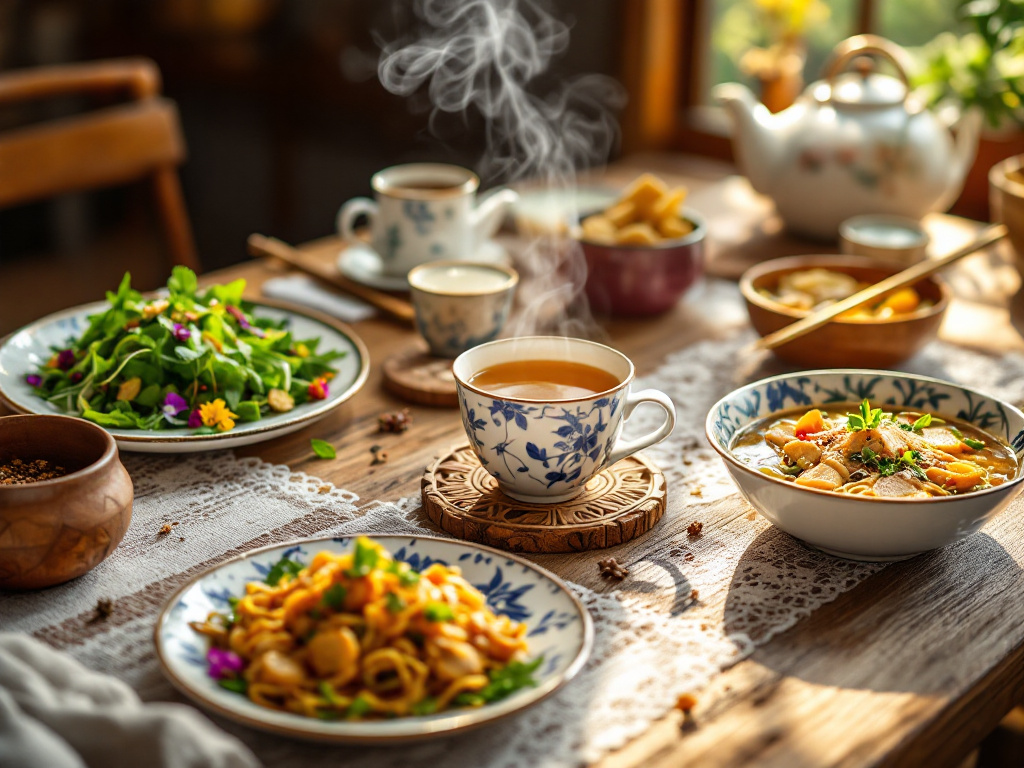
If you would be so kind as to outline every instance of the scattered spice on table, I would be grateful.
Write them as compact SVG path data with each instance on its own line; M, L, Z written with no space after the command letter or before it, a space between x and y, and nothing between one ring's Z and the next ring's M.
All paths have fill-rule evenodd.
M109 598L100 598L97 602L94 616L90 619L90 623L105 620L114 613L114 602Z
M386 463L388 460L388 453L379 445L373 445L369 448L373 455L373 459L371 462L371 466Z
M691 488L690 493L692 496L699 497L703 497L703 489L701 485L696 485Z
M388 413L383 413L378 416L378 431L384 433L402 433L409 429L413 422L413 419L408 408L402 410Z
M0 464L0 484L7 485L19 485L59 478L68 474L67 470L44 459L26 461L16 457Z
M687 528L687 533L689 537L693 538L697 538L702 535L703 523L698 521L694 521L689 524Z
M689 562L693 561L695 559L695 555L691 552L686 552L684 556L684 561Z
M699 592L697 589L693 589L690 594L690 598L694 601L698 601L699 599Z
M629 574L629 570L614 558L614 557L610 557L597 561L601 577L622 580Z
M165 523L158 532L158 535L165 535L171 532L172 528L170 524Z
M674 707L685 714L691 712L697 704L697 700L696 697L689 693L684 693L679 696Z

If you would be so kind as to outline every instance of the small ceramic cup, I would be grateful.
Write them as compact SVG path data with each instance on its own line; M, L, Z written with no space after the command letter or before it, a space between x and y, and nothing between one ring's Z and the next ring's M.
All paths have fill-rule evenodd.
M431 163L418 163L390 167L373 175L371 184L375 192L375 200L359 197L348 201L339 210L336 223L339 235L350 243L362 244L354 230L355 221L362 215L369 217L372 247L381 258L383 275L403 277L414 267L425 262L441 259L471 260L479 245L493 235L500 224L507 209L518 197L514 191L506 188L493 189L477 200L479 179L473 172L457 166Z
M840 224L840 246L843 254L856 255L907 265L923 260L927 255L927 249L930 237L918 221L905 217L877 214L854 216Z
M502 492L517 500L538 504L556 503L576 497L598 473L620 460L669 436L675 426L675 411L671 399L662 392L649 389L631 393L635 367L625 355L605 345L576 338L554 337L524 337L494 341L471 349L456 358L453 368L464 427L481 464L497 481ZM585 397L550 401L497 396L471 384L474 375L486 368L514 361L569 361L596 367L613 375L619 383L611 389ZM665 410L664 422L651 432L630 440L620 438L624 422L637 405L648 401Z
M454 261L438 261L421 265L412 269L408 276L418 329L428 344L432 354L439 357L454 358L471 348L495 339L503 328L508 318L518 278L516 271L508 267L490 264Z

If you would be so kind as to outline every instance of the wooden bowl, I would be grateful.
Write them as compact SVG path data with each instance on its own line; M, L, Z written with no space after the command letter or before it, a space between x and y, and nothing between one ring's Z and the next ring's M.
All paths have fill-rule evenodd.
M939 277L929 277L913 285L922 298L932 302L932 306L914 312L880 320L860 319L834 320L824 326L773 350L783 360L803 368L887 368L909 358L937 335L950 298L950 289ZM771 260L751 267L741 277L740 286L753 327L763 337L806 316L807 312L782 305L759 293L759 289L774 290L783 276L789 273L814 268L822 268L850 275L861 282L875 283L901 270L900 265L851 256L809 255Z
M121 463L113 437L100 427L85 420L59 415L23 415L0 418L0 465L18 457L24 461L45 459L68 470L69 474L55 479L17 485L0 485L0 589L33 589L59 584L84 574L105 559L120 542L130 522L133 494L132 481Z
M1010 242L1016 254L1016 263L1019 271L1024 275L1024 185L1019 174L1024 170L1024 155L1018 155L999 162L990 169L989 174L990 204L992 220L1006 225Z

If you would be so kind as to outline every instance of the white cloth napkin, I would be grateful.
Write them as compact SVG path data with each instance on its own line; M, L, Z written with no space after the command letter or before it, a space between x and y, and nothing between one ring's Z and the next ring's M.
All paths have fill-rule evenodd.
M263 294L269 297L288 301L315 309L331 315L345 322L351 323L366 319L376 314L374 308L358 299L337 293L324 288L312 278L304 275L290 275L269 280L262 285Z
M260 764L250 750L190 707L169 703L143 703L127 685L113 677L90 671L72 658L26 636L12 633L0 633L0 766L26 768L257 768Z

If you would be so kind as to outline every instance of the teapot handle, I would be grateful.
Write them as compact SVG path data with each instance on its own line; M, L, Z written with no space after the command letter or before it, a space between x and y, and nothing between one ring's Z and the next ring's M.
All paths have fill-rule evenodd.
M870 34L860 34L843 40L834 49L831 57L824 70L824 76L829 86L828 93L830 99L835 78L844 71L851 60L858 56L866 54L875 55L884 59L893 65L909 97L911 89L907 70L910 64L907 52L900 46L881 36Z

